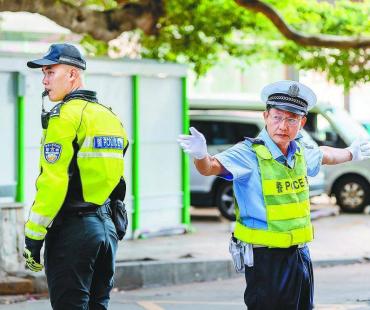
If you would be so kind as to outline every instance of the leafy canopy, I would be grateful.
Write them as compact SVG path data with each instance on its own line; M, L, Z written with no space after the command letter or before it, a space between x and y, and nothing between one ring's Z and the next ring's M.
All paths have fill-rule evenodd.
M159 32L155 35L146 35L140 32L141 53L142 57L189 64L198 75L203 75L226 55L237 58L246 65L263 60L277 60L285 64L292 65L297 69L314 70L326 73L329 80L341 85L347 90L359 83L370 82L370 49L353 49L341 50L333 48L304 47L284 38L270 20L260 13L256 14L238 5L233 0L168 0L164 2L165 13L159 20L157 26ZM280 13L285 22L295 29L306 34L318 34L348 36L370 35L370 0L366 0L362 2L337 1L333 4L327 2L312 0L264 0ZM69 2L79 5L89 6L96 10L109 10L117 8L119 3L113 0L69 0ZM89 49L97 54L106 52L106 44L86 36L83 42Z

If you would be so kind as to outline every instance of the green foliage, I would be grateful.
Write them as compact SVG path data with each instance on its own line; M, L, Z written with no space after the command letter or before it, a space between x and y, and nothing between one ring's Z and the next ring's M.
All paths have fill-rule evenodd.
M325 72L328 78L337 84L343 85L346 91L360 82L365 83L370 81L370 58L369 49L356 49L344 50L324 48L304 47L298 45L290 41L285 40L284 44L276 49L275 54L276 58L286 64L293 64L296 68L306 70L313 70ZM292 26L307 33L320 33L334 35L344 35L349 36L364 35L370 35L370 2L356 3L345 1L337 1L335 6L325 2L304 2L300 0L301 5L296 7L300 17L300 19L289 21ZM297 1L290 1L290 4L299 5ZM307 4L311 3L311 7Z
M63 2L68 3L76 7L85 6L98 11L108 10L117 8L117 2L114 0L62 0Z
M235 5L233 1L215 0L203 0L199 1L189 0L183 0L179 1L170 1L166 2L166 16L161 19L159 23L160 30L159 35L143 37L142 44L144 48L143 53L144 57L156 58L168 61L173 61L190 64L199 76L207 72L209 68L216 64L225 53L233 56L249 58L248 62L252 62L256 58L260 58L257 52L256 44L250 47L244 43L244 38L255 38L255 31L262 27L267 28L259 22L261 18L246 10Z
M303 47L285 39L272 23L265 16L251 12L239 6L232 0L166 0L165 5L165 15L158 22L159 31L158 35L148 36L142 35L142 57L189 64L199 76L204 74L213 66L219 62L226 56L234 57L246 65L263 60L278 60L286 64L292 65L299 69L321 71L327 73L328 78L338 84L343 85L346 90L359 83L369 82L370 78L369 57L369 49L345 50L330 48ZM312 0L264 0L277 10L291 27L305 34L317 35L322 34L343 36L370 35L370 0L362 2L336 1L334 5L328 2ZM111 8L115 8L115 1L81 0L79 4L95 4ZM90 37L88 43L94 45Z
M80 43L84 48L88 55L93 56L103 56L107 54L108 49L108 45L106 42L102 41L96 40L91 36L87 34L85 34L80 42Z

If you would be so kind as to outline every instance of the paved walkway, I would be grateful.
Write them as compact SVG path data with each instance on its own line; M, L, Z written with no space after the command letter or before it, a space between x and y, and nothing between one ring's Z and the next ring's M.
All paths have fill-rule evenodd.
M196 281L212 281L216 279L227 279L235 276L228 249L229 238L233 229L233 223L210 216L193 221L193 231L189 233L135 240L126 240L119 243L115 281L116 286L122 289L130 289L143 287L171 285L189 283ZM370 259L370 214L343 214L335 216L316 218L320 214L335 210L335 207L321 206L313 206L320 211L312 212L315 218L313 222L315 231L315 240L309 245L314 265L341 264L349 264L364 260ZM37 274L29 273L33 278L22 285L31 287L33 292L45 292L47 288L44 274L41 272ZM14 283L14 287L20 287L20 283ZM209 213L215 212L209 209Z
M193 220L192 224L195 232L180 235L160 237L136 240L128 240L120 243L117 256L117 261L134 261L159 260L159 261L195 258L200 259L211 260L230 259L228 251L228 244L233 225L232 223L214 218L211 220L205 221ZM315 239L309 245L313 261L340 260L345 260L358 259L366 257L370 257L370 215L366 214L342 214L337 216L324 217L313 220ZM326 206L325 210L329 210Z

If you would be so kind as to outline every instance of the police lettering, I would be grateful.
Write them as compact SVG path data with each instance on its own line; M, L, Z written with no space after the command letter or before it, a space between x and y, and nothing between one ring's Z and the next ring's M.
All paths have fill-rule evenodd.
M280 193L293 190L298 190L306 187L308 183L306 177L302 177L294 180L288 180L283 182L279 181L276 181L276 184L275 184L277 192Z
M124 142L122 138L118 137L110 136L99 136L94 138L93 142L94 148L101 149L123 149Z
M278 193L282 193L283 191L283 189L282 182L277 181L276 184L276 188Z

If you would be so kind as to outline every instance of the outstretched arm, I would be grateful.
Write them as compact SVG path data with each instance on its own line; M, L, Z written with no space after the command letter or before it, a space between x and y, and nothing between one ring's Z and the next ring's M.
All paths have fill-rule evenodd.
M352 160L352 156L351 152L347 149L341 149L332 147L324 146L320 146L320 148L323 153L323 155L322 164L333 165L346 162Z
M361 139L356 139L349 147L344 149L336 148L325 146L320 146L320 148L323 153L323 157L322 164L326 164L331 165L338 164L353 160L353 161L366 159L370 157L370 141Z
M224 168L218 160L208 154L206 140L203 134L199 132L196 128L190 126L191 135L180 135L178 139L179 144L183 148L184 152L194 157L194 163L197 169L201 174L206 176L213 175L217 175L222 174L225 170Z
M202 159L194 159L194 163L197 169L201 174L206 176L223 174L225 173L225 169L217 159L207 154L207 156Z

